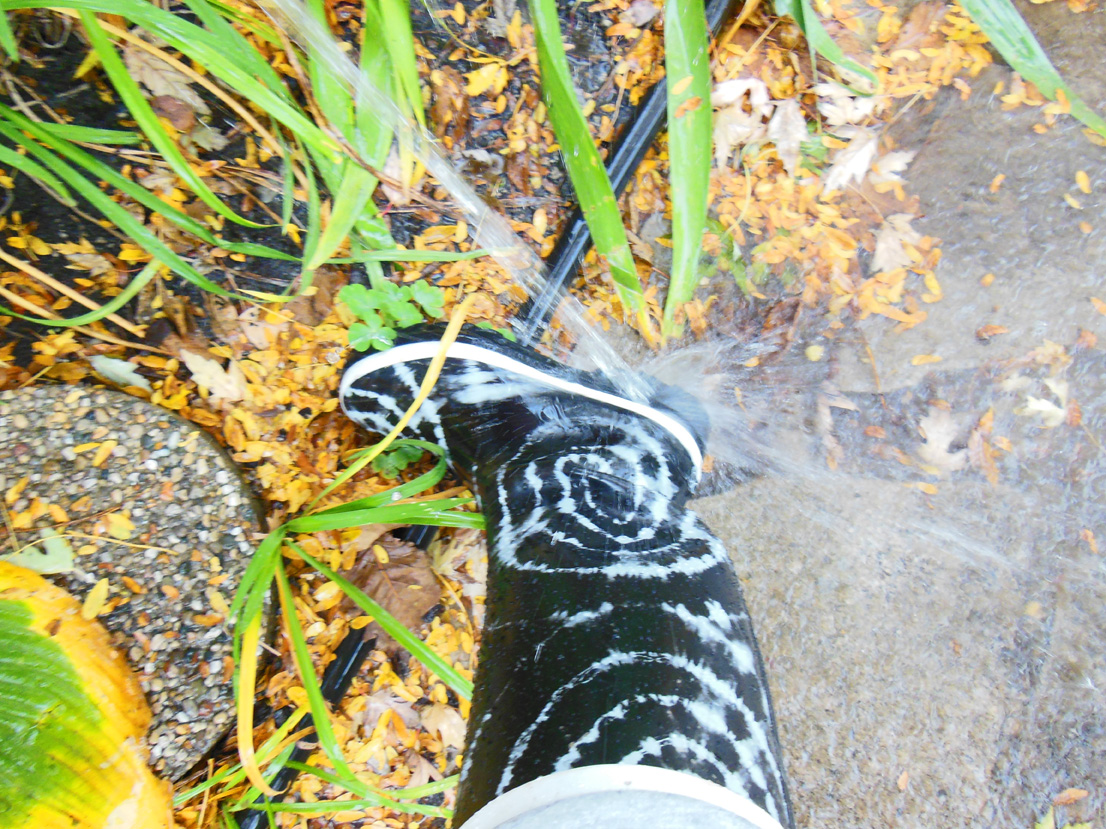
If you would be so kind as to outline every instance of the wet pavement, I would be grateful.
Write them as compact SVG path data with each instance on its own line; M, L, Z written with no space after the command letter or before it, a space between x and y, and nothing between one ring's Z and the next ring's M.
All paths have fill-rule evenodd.
M698 510L733 551L769 666L799 821L802 827L1031 827L1066 788L1087 789L1089 796L1057 809L1057 825L1102 815L1106 774L1106 490L1106 318L1090 300L1106 298L1106 149L1092 145L1070 118L1042 135L1032 129L1043 117L1037 108L1004 112L991 90L1010 70L995 65L974 80L968 102L950 91L928 106L921 102L892 127L901 146L919 152L907 176L926 213L914 226L943 240L942 301L927 306L929 320L904 334L877 317L860 324L876 366L862 345L840 344L832 352L834 392L859 407L830 409L843 463L831 473L812 425L797 443L812 448L807 461L698 502ZM1075 16L1060 3L1019 6L1066 78L1098 112L1106 112L1106 9ZM897 444L916 465L887 461L885 449L853 438L875 422L866 404L890 422L906 423L912 437ZM936 411L948 411L930 455L923 449L922 418ZM975 431L988 443L995 481L988 482ZM975 333L982 325L1003 325L1009 332L983 342ZM932 476L916 466L922 455L934 459L944 474ZM1086 171L1094 189L1088 196L1075 187L1076 171ZM941 356L941 362L914 367L910 360L920 354ZM995 418L990 432L979 431L988 409ZM1007 177L995 193L989 187L999 173ZM1079 199L1081 211L1064 201L1065 193Z

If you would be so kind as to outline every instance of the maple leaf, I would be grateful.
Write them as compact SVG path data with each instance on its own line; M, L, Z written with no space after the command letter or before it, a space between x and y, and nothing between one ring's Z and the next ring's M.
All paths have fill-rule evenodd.
M876 96L858 96L839 84L828 82L816 84L812 89L818 97L817 107L824 120L828 125L836 127L859 124L873 114L881 100Z
M733 150L762 139L768 134L764 119L772 113L773 105L769 98L768 89L764 82L755 78L743 78L726 81L715 86L711 94L711 106L719 110L714 117L713 138L716 162L721 166L725 165ZM746 104L750 111L745 111Z
M151 97L170 96L192 107L194 111L202 115L210 115L210 109L200 96L191 87L191 82L187 77L158 58L132 44L124 48L123 56L128 72L150 92Z
M794 99L788 99L778 104L768 125L767 138L775 144L777 152L788 174L794 176L798 168L800 157L800 144L808 138L807 124L798 101Z
M877 273L890 271L911 266L915 262L903 245L917 245L921 240L921 235L911 227L910 222L914 217L909 214L899 214L888 216L877 232L875 250L872 261L872 270Z
M180 358L185 364L197 385L209 391L211 400L214 404L220 401L235 402L247 399L249 392L245 376L236 362L231 361L229 369L225 369L215 360L181 349Z
M936 474L942 477L964 468L968 461L968 454L966 449L951 451L950 446L958 437L960 428L949 412L943 408L930 407L928 414L919 421L919 429L926 442L920 445L917 451L918 457Z
M860 183L868 172L878 147L878 136L873 130L857 127L853 133L849 144L837 152L824 180L823 189L825 193L842 189L852 182Z
M873 161L871 169L868 175L868 181L875 185L890 183L903 183L904 179L898 174L903 173L916 154L912 151L893 151L877 158Z

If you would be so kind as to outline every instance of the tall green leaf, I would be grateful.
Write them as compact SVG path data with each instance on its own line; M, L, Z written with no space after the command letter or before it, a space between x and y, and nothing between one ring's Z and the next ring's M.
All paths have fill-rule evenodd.
M80 15L91 45L100 58L101 64L115 88L146 136L179 177L183 180L202 201L222 216L244 226L258 228L264 226L239 216L222 202L195 171L181 153L175 142L167 133L134 79L130 75L99 23L95 15L83 10Z
M591 135L576 96L563 45L555 0L531 0L530 4L542 74L542 91L549 110L550 119L560 145L564 161L598 252L606 257L620 298L624 306L637 317L643 333L649 330L646 304L613 189Z
M12 63L19 63L19 54L18 49L10 23L5 13L0 12L0 46L9 57Z
M698 265L706 222L711 161L712 126L711 122L709 42L703 0L668 0L665 9L665 48L671 194L673 209L673 261L668 294L665 305L662 332L666 337L675 332L675 314L678 307L691 299L699 279Z
M1106 137L1106 121L1079 98L1063 80L1017 10L1009 0L960 0L961 5L1013 69L1035 85L1048 99L1057 100L1057 91L1062 91L1069 102L1071 114L1100 135Z
M791 16L802 30L812 50L821 55L835 65L849 73L862 78L870 84L869 93L874 90L878 82L873 72L845 55L835 41L831 38L808 0L775 0L775 11L778 16Z

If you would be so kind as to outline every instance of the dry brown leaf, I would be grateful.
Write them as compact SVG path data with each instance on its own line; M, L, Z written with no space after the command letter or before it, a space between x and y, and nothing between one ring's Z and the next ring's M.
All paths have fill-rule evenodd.
M195 112L205 116L210 115L210 109L200 96L193 90L187 77L158 58L133 44L124 47L123 56L129 74L149 91L152 98L160 96L170 96L191 107Z
M921 240L921 235L911 227L911 222L914 217L908 214L899 213L888 216L877 233L875 250L872 260L872 271L877 273L890 271L911 266L914 261L903 245L917 245Z
M431 763L417 751L410 749L404 753L404 758L407 765L411 770L411 775L405 787L417 787L442 778L442 773Z
M97 252L90 242L82 237L79 243L66 242L62 243L55 243L51 245L55 253L59 253L66 257L71 263L66 269L82 270L87 271L93 276L114 272L114 266L106 257Z
M366 697L366 706L360 713L361 722L367 731L371 732L376 726L381 716L388 711L393 711L409 729L415 727L420 724L420 718L418 713L410 702L394 694L389 688L385 687Z
M818 97L817 107L825 122L832 127L840 127L860 124L866 121L874 112L880 101L877 96L858 96L842 85L831 82L815 84L812 90ZM841 135L840 130L830 130L837 135Z
M971 466L982 473L993 486L997 486L999 482L999 474L995 459L997 453L988 440L989 432L985 431L977 426L970 435L968 445L968 455Z
M885 45L884 49L888 54L895 50L904 49L918 49L937 46L943 40L936 27L943 21L948 5L940 0L927 0L914 7L894 40Z
M204 357L186 350L181 350L180 359L187 367L197 385L209 391L212 404L221 401L230 403L244 400L248 397L249 391L245 376L237 363L232 360L228 369L224 369L215 359Z
M423 624L423 618L441 599L441 587L431 568L428 556L412 544L398 540L389 535L381 535L371 543L358 538L357 543L362 550L357 562L345 576L381 605L408 629L417 631ZM375 622L366 627L367 636L377 636L378 647L389 648L396 644ZM381 564L371 550L376 542L387 551L388 563Z
M437 733L445 745L456 748L463 748L465 737L466 725L464 720L456 709L440 703L435 703L422 709L420 717L425 728L432 733Z
M171 95L157 95L150 99L151 107L158 116L166 118L177 130L184 131L190 130L196 123L195 109L189 104Z
M868 180L874 185L889 183L905 183L900 173L904 172L916 154L912 151L893 151L877 158L873 162L871 170L868 175Z
M300 296L285 305L280 314L284 317L290 317L300 323L309 327L314 327L321 323L334 307L335 294L349 281L344 272L335 267L325 265L316 269L312 285L315 290L311 296Z
M996 336L1008 333L1009 329L1000 325L989 324L981 327L975 332L975 337L979 340L985 342Z
M711 94L711 106L720 110L715 114L713 132L716 162L720 167L726 164L732 152L751 142L764 138L767 134L766 118L772 114L773 107L766 84L757 78L741 78L726 81L715 86ZM747 105L750 112L744 111Z
M776 145L776 150L788 174L794 177L798 170L800 158L800 144L808 138L807 123L797 99L788 99L777 104L776 109L768 125L767 138Z
M1081 788L1068 788L1063 791L1053 799L1053 804L1057 806L1063 806L1070 805L1089 796L1089 791Z
M197 122L188 132L182 135L181 144L187 151L194 152L195 147L211 151L219 151L225 148L229 142L227 138L220 132L201 122ZM213 185L212 189L219 193L219 188Z

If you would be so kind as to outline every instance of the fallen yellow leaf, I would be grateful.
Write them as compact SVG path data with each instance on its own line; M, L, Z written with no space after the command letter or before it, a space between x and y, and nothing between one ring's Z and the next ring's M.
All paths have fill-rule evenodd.
M911 365L916 366L940 362L943 358L938 355L933 355L923 354L914 356L911 360Z
M136 528L132 521L127 516L117 512L113 512L106 515L108 534L113 538L120 540L127 540L131 537Z
M5 495L5 501L10 507L17 500L29 482L29 477L25 476L10 488Z
M92 467L100 467L107 459L119 443L115 440L107 440L101 444L93 458L92 463Z
M81 609L81 616L86 620L91 620L97 617L104 609L107 603L107 599L109 590L109 583L107 578L102 578L94 585L87 595Z

